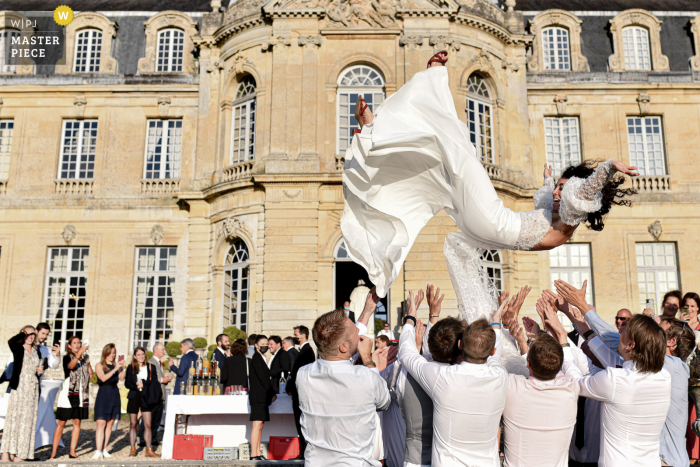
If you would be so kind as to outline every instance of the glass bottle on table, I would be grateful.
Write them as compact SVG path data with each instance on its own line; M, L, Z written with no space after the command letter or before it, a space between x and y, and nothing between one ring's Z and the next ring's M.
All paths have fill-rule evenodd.
M192 361L189 370L190 379L191 378L195 376L195 374L194 361L193 363Z

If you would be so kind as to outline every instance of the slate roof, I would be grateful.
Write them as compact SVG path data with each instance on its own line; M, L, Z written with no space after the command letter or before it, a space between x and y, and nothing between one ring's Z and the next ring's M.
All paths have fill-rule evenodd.
M211 12L210 0L0 0L0 10L25 11L52 11L60 5L68 5L75 11L154 11L175 10L185 12ZM228 6L229 0L222 0L222 5Z
M521 11L540 11L550 9L562 9L570 11L623 11L629 9L637 8L652 11L700 11L700 2L697 0L516 0L516 5L515 9Z

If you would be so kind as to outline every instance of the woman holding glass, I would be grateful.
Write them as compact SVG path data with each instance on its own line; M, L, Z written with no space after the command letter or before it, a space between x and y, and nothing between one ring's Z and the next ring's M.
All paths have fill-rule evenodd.
M93 459L107 458L111 457L106 448L109 442L114 422L121 417L121 404L119 390L117 386L119 381L124 381L126 374L126 361L123 359L116 363L116 346L111 342L103 348L100 364L96 365L95 372L97 376L97 383L99 387L95 402L94 413L96 424L96 431L95 435L96 449Z
M25 326L18 334L10 339L8 343L14 359L13 371L10 380L11 389L0 451L2 452L2 462L16 461L29 459L34 460L34 451L39 393L39 377L43 372L43 368L40 364L40 357L35 345L36 332L34 326Z
M58 397L56 417L57 425L54 434L51 459L55 458L67 420L72 420L73 424L69 454L69 458L77 458L76 450L81 430L81 420L89 418L89 381L93 375L93 370L89 362L89 356L85 354L89 347L88 343L82 345L81 338L71 335L66 346L66 354L63 358L63 367L65 379Z
M141 411L144 427L143 435L146 446L145 457L160 457L152 450L152 433L151 429L152 419L152 413L162 398L162 393L156 367L152 364L147 362L145 349L139 346L134 351L132 361L126 372L125 387L129 389L127 411L130 415L130 443L131 449L130 453L132 457L137 455L136 450L138 415Z
M238 339L230 346L230 351L231 355L225 359L221 369L221 382L226 389L230 386L240 386L248 388L248 359L246 358L247 350L247 342L242 339Z

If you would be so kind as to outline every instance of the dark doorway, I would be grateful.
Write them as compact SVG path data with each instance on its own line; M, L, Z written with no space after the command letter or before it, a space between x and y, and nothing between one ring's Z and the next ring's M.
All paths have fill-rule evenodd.
M336 307L342 307L344 302L349 299L350 295L357 285L360 279L364 280L366 286L371 289L374 285L369 279L368 275L364 268L357 264L351 261L337 261L335 265L335 287ZM384 321L388 321L387 308L388 310L388 296L381 299L374 316Z

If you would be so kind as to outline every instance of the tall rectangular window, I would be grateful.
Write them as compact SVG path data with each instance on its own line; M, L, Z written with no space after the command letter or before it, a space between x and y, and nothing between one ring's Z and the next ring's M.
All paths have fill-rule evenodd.
M549 251L550 265L551 290L555 290L554 285L554 280L562 280L577 288L581 288L584 281L587 281L586 300L588 304L594 305L593 298L593 289L591 263L591 256L590 245L587 243L566 243ZM560 318L568 329L574 329L567 317L559 312Z
M148 125L145 168L145 179L176 179L180 177L180 168L182 137L182 120L148 120Z
M20 34L19 31L12 29L2 29L0 32L0 73L15 73L18 61L18 57L12 57L10 53L10 45L12 42L12 38L19 38Z
M61 152L61 162L58 179L92 179L94 176L94 164L96 149L96 145L98 126L98 120L64 120L63 125L63 134Z
M578 117L562 117L560 118L545 118L544 122L545 128L545 137L546 155L547 163L552 166L554 176L560 175L566 167L580 163L581 159L581 154Z
M101 54L102 36L102 31L95 29L88 29L78 32L76 42L74 66L74 72L82 73L89 72L99 72Z
M571 70L568 30L560 27L547 27L542 30L544 65L544 70Z
M136 250L135 269L135 286L133 320L133 347L142 346L147 349L152 347L156 342L164 343L170 339L173 331L174 313L174 303L173 298L175 291L177 252L177 247L141 247Z
M640 309L643 310L647 299L653 299L656 313L660 312L663 295L670 290L675 290L679 287L676 248L675 243L636 243L636 253Z
M494 163L493 148L493 136L492 105L473 99L468 99L467 104L468 125L470 130L471 141L475 146L478 156L482 162Z
M627 117L628 139L631 165L636 166L639 170L640 175L666 175L666 169L663 142L663 133L661 123L661 117L657 116L651 117Z
M159 32L158 37L158 45L157 72L182 72L183 68L184 44L184 32L179 29L166 29Z
M649 43L649 33L647 29L637 26L629 26L622 29L623 41L623 52L626 70L651 70L651 63Z
M233 107L231 158L231 164L248 160L253 159L255 150L255 127L256 105L256 100L254 97L250 100L238 104Z
M9 171L11 152L13 129L13 120L0 120L0 180L7 180L9 177Z
M89 247L57 247L50 248L47 262L44 301L44 319L51 325L54 335L54 342L59 342L63 350L68 338L76 336L82 339L85 308L88 267Z

